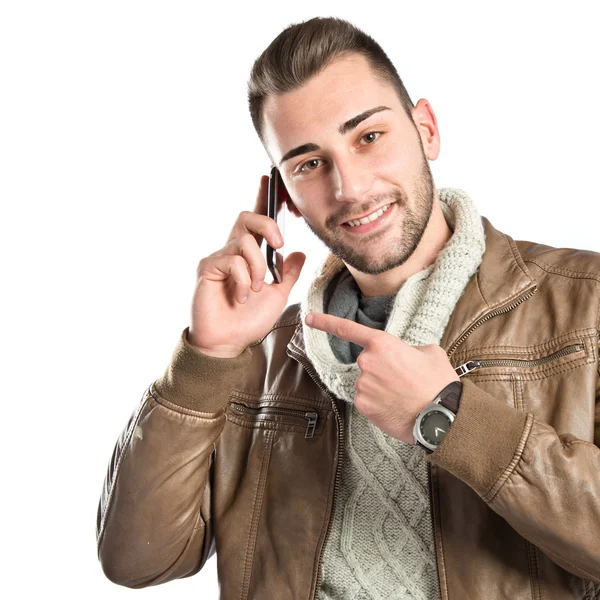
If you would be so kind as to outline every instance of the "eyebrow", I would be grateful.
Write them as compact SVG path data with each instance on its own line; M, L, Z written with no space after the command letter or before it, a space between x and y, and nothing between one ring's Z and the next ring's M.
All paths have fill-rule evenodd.
M386 106L379 106L365 111L343 123L338 129L339 133L343 135L356 128L360 123L376 113L386 110L392 110ZM290 150L280 159L279 166L280 166L286 161L299 155L318 150L321 150L319 145L312 143L305 143Z

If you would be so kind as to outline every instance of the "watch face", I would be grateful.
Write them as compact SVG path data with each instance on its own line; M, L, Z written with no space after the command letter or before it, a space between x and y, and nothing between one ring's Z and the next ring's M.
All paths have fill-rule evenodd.
M446 434L448 432L451 422L447 415L439 411L433 410L423 416L420 429L421 434L426 441L431 444L438 445Z

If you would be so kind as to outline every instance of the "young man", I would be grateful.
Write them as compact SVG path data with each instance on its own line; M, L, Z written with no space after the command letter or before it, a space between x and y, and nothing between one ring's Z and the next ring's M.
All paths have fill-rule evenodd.
M276 248L277 223L266 216L266 177L262 180L255 210L241 212L225 247L200 261L190 327L184 330L165 374L148 388L115 448L98 510L98 547L102 566L111 581L139 588L194 574L216 550L222 598L298 598L517 599L574 600L600 595L600 426L598 361L600 254L514 240L478 214L474 201L461 189L436 189L427 161L438 157L440 141L434 110L424 98L413 105L392 64L373 39L341 19L314 19L285 29L255 62L249 85L250 112L257 131L286 188L288 208L331 250L300 304L285 306L306 257L297 251L286 258L282 283L262 285L266 268L259 246L263 238Z

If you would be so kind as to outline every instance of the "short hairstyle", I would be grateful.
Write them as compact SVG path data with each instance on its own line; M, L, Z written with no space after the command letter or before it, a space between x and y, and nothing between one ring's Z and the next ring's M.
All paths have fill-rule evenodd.
M332 17L315 17L310 20L290 25L277 36L254 62L248 83L248 102L253 125L261 141L265 144L263 126L263 104L269 94L281 94L299 88L311 78L319 73L337 58L353 53L363 55L369 62L376 75L394 87L403 107L409 118L413 121L411 110L414 105L395 67L381 47L374 39L344 19Z

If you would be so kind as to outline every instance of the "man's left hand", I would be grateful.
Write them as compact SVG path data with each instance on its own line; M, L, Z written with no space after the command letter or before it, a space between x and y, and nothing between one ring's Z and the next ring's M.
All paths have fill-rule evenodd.
M389 435L406 443L414 444L413 429L416 417L428 403L432 401L443 388L451 382L460 380L445 351L438 345L412 346L386 332L368 327L347 319L320 313L309 313L314 319L309 326L332 334L340 338L356 344L363 348L357 359L357 364L361 372L355 384L356 392L354 403L358 411L371 422Z

